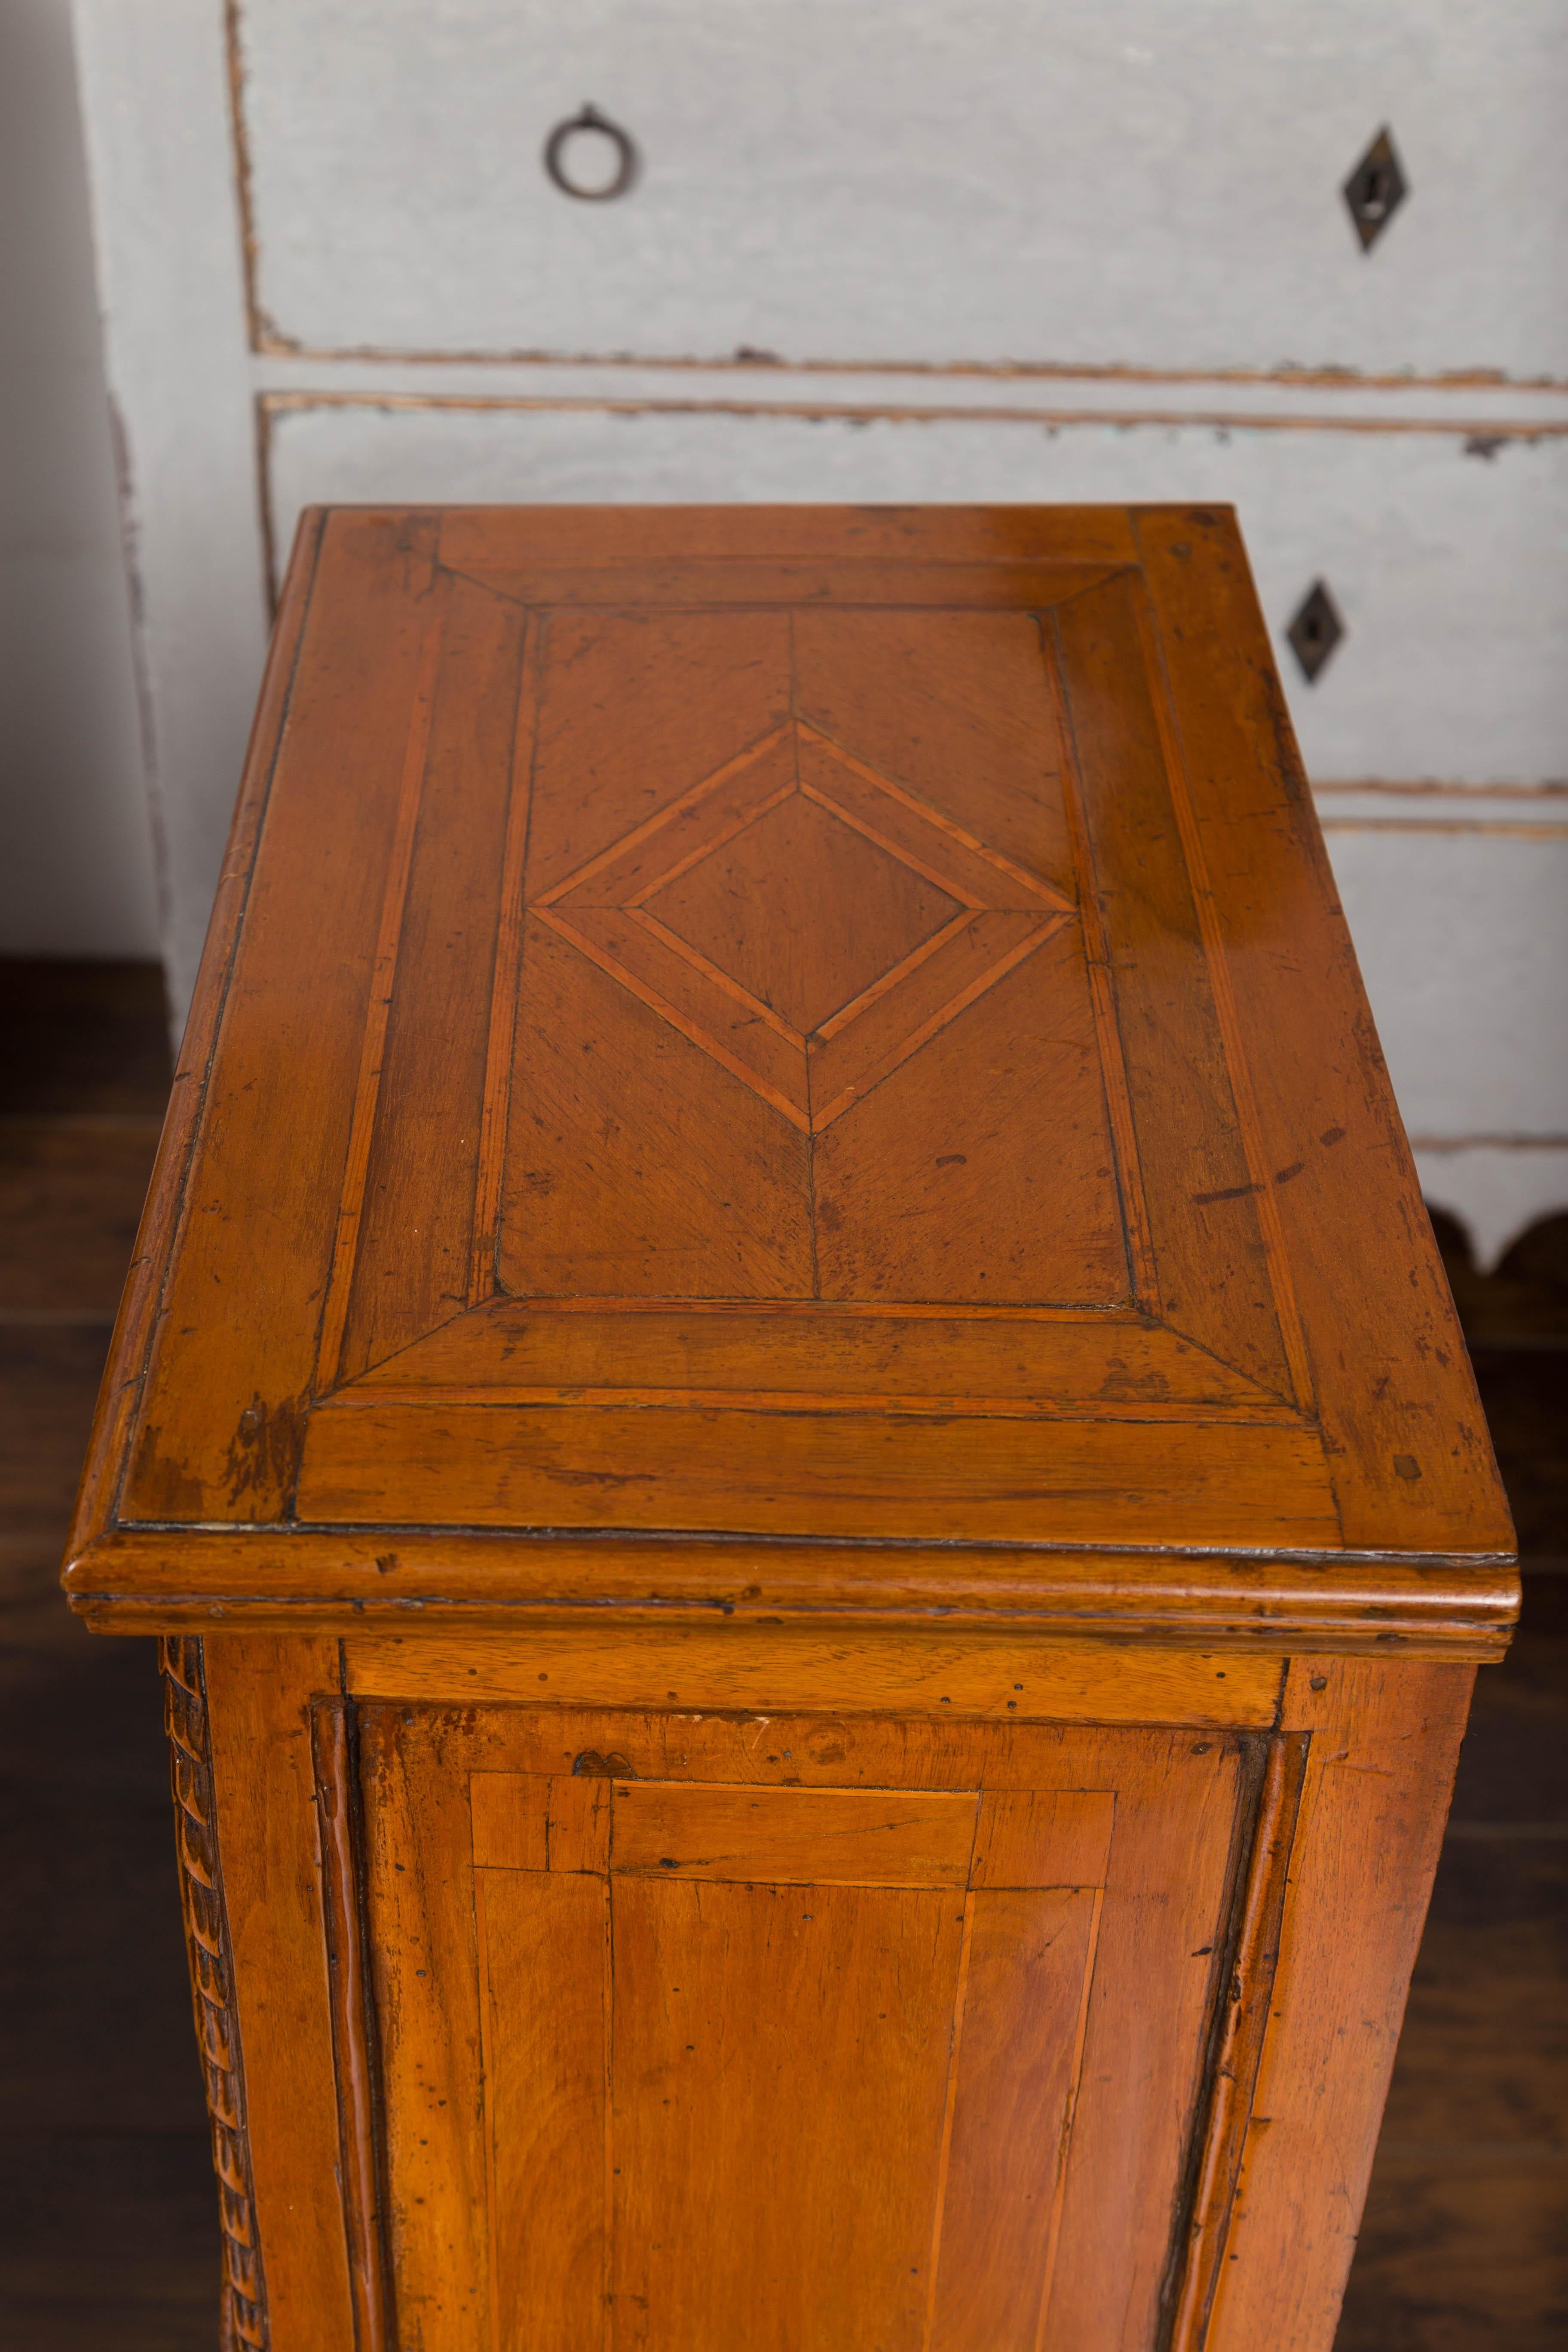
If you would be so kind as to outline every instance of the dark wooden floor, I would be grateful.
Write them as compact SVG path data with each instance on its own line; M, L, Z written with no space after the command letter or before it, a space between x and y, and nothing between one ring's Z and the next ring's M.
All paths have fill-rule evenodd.
M209 2352L217 2336L215 2201L184 1976L156 1675L150 1643L91 1639L68 1616L54 1585L75 1476L168 1082L158 975L146 967L0 965L0 2344L31 2352ZM1443 1234L1528 1562L1525 1624L1506 1665L1483 1672L1339 2343L1340 2352L1549 2352L1568 2345L1568 1218L1528 1236L1493 1278L1477 1278L1452 1228Z
M157 1137L169 1076L159 973L144 967L0 966L0 2343L24 2352L210 2352L217 2338L215 2199L173 1864L167 1767L153 1645L92 1639L68 1615L56 1585L61 1545L113 1313Z

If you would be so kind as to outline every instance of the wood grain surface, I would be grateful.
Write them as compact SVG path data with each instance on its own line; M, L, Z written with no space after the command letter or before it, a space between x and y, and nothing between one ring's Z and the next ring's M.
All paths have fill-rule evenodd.
M335 1691L340 1677L335 1643L318 1639L283 1641L263 1635L202 1645L213 1730L214 1779L237 1976L237 2006L242 2040L253 2061L247 2104L257 2212L267 2261L268 2320L277 2347L323 2336L352 2342L355 2295L337 2184L342 2162L322 1883L317 1851L316 1781L312 1768L310 1708L313 1696ZM331 2180L330 2198L306 2184Z
M67 1585L91 1622L212 1640L208 1840L232 1938L216 2056L245 2092L225 2206L239 2312L257 2341L702 2352L721 2340L770 2347L1323 2352L1348 2264L1474 1658L1501 1645L1514 1601L1508 1514L1281 708L1233 518L1197 508L1131 511L335 512L311 520L297 552L185 1064L100 1411Z
M1072 1642L1051 1644L1000 1635L972 1637L904 1632L837 1638L780 1627L715 1627L676 1633L608 1626L591 1633L547 1631L512 1642L433 1632L412 1636L348 1637L342 1645L343 1685L355 1696L429 1699L461 1692L475 1699L550 1700L553 1704L655 1702L685 1709L827 1707L849 1715L914 1711L997 1719L1272 1726L1278 1717L1285 1665L1277 1657Z
M1228 1979L1232 1912L1268 1736L994 1726L821 1716L707 1715L396 1702L360 1706L364 1885L382 2048L389 2233L399 2326L434 2352L489 2341L702 2348L739 2338L777 2347L861 2342L1034 2352L1042 2340L1102 2347L1148 2340L1160 2309L1169 2224L1203 2121L1205 2023Z
M233 1960L220 2051L245 2060L244 2118L226 2097L229 2174L254 2186L232 2215L264 2258L270 2341L281 2348L358 2324L363 2344L552 2341L711 2344L732 2336L745 2279L762 2283L763 2341L829 2340L848 2309L888 2341L950 2347L1171 2342L1185 2352L1272 2343L1319 2352L1331 2341L1469 1689L1467 1668L1331 1657L1298 1659L1250 1730L1246 1677L1204 1724L1151 1728L1166 1695L1127 1652L1126 1725L954 1715L929 1692L900 1711L680 1700L649 1653L640 1701L586 1703L509 1643L317 1642L232 1635L204 1645L216 1734L197 1860L211 1877L220 1834ZM671 2206L668 2183L704 2183Z
M1312 1735L1280 1927L1271 2008L1210 2321L1205 2352L1240 2352L1261 2342L1304 2352L1331 2342L1354 2248L1407 1992L1432 1885L1474 1674L1464 1666L1415 1665L1394 1669L1372 1660L1293 1661L1282 1706L1284 1723Z
M332 1544L333 1578L323 1580L318 1530L296 1529L182 1533L176 1558L165 1535L129 1531L103 1540L71 1582L73 1606L105 1630L166 1632L232 1625L397 1631L416 1622L436 1630L518 1633L545 1624L604 1625L609 1608L621 1623L711 1624L713 1620L818 1624L837 1630L921 1622L936 1610L951 1627L1028 1630L1051 1639L1083 1634L1173 1646L1291 1652L1308 1639L1315 1651L1376 1649L1399 1655L1494 1659L1506 1649L1518 1601L1513 1569L1426 1559L1348 1562L1331 1574L1310 1555L1231 1556L1166 1549L1088 1550L963 1545L842 1547L723 1540L602 1543L561 1536L521 1545L503 1535L344 1531Z
M928 1546L921 1581L940 1606L984 1591L1006 1612L1019 1549L1069 1622L1074 1557L1124 1549L1133 1616L1179 1631L1175 1576L1156 1603L1141 1569L1175 1549L1249 1564L1284 1555L1274 1630L1299 1638L1342 1595L1334 1640L1411 1639L1405 1576L1447 1564L1414 1638L1485 1652L1510 1610L1511 1531L1228 512L1172 509L336 509L301 534L192 1034L201 1045L158 1181L74 1535L68 1589L97 1624L149 1624L183 1597L234 1618L314 1600L327 1622L364 1599L356 1546L400 1560L398 1601L439 1606L546 1586L618 1604L624 1535L816 1543L816 1573L855 1602L879 1590L882 1547ZM942 1546L1007 1546L959 1569Z

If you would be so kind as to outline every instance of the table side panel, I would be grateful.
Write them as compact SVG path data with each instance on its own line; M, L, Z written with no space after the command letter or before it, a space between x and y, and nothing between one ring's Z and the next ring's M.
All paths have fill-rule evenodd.
M338 1688L339 1654L336 1642L246 1634L203 1642L218 1827L233 1952L238 2037L245 2057L251 2165L274 2352L302 2352L314 2344L353 2341L354 2325L343 2214L336 2186L342 2158L310 1725L311 1701Z
M707 2344L719 2308L783 2352L852 2306L879 2341L1035 2348L1041 2322L1103 2352L1146 2334L1159 2305L1170 2212L1198 2117L1205 2033L1233 1902L1243 1742L1224 1735L736 1714L634 1713L473 1703L469 1678L447 1675L450 1701L369 1701L361 1707L370 1901L389 2110L385 2122L400 2315L431 2349L468 2344L480 2298L512 2328L548 2311L564 2343L591 2340L607 2280L612 2343ZM945 1894L882 1866L875 1822L962 1820L967 1855L980 1789L985 1868ZM646 1820L616 1867L618 1835L552 1841L569 1779ZM453 2224L432 2167L485 2189L491 2252ZM861 1841L813 1880L802 1869L823 1819L843 1812ZM479 1937L405 1931L460 1906L465 1866L474 1880ZM741 1837L731 1865L680 1864L683 1819L702 1848ZM485 2056L476 2082L469 2033L452 2013L474 2013ZM526 2164L548 2147L557 2159L537 2193ZM477 1869L459 1849L465 1782ZM814 2259L778 2267L784 2242L810 2244ZM870 2201L842 2197L849 2179L883 2183ZM708 2182L672 2208L668 2180ZM996 2259L976 2264L973 2217ZM655 1855L663 1816L678 1852Z
M1400 2027L1438 1857L1475 1673L1466 1666L1302 1657L1291 1662L1282 1714L1285 1724L1311 1735L1285 1905L1272 2008L1204 2352L1250 2352L1263 2341L1283 2352L1330 2352L1362 2215Z
M616 2176L582 2165L539 2205L560 2261L514 2274L485 2251L498 2197L537 2204L531 2169L542 2148L606 2143L602 2046L614 1947L607 1886L649 1887L647 1935L687 1948L719 1918L714 1898L771 1885L770 1906L881 1886L893 1900L959 1898L946 1993L962 2054L936 2115L944 2157L921 2321L956 2347L985 2281L963 2253L969 2199L1031 2254L1005 2264L1011 2315L987 2318L987 2339L1031 2352L1041 2295L1053 2329L1086 2345L1140 2343L1180 2284L1163 2233L1178 2174L1198 2182L1193 2260L1217 2289L1211 2315L1180 2298L1180 2352L1247 2352L1263 2331L1293 2352L1328 2352L1468 1705L1468 1669L1299 1657L1282 1700L1250 1714L1264 1737L1252 1767L1221 1710L1181 1731L1146 1728L1166 1693L1120 1683L1130 1653L1101 1652L1101 1703L1130 1705L1127 1728L1016 1713L954 1718L925 1687L912 1712L846 1712L831 1680L786 1670L748 1692L658 1691L666 1662L647 1660L643 1682L659 1711L581 1703L584 1685L505 1644L352 1643L342 1656L357 1701L374 2000L393 2202L386 2224L402 2328L417 2325L429 2347L468 2347L479 2311L559 2310L568 2341L607 2253L603 2200ZM279 2351L350 2329L334 2061L310 1761L310 1703L335 1694L339 1644L234 1635L205 1643L216 1805L267 2299ZM1268 2023L1250 2116L1239 2137L1204 2088L1213 1988L1234 1964ZM1066 2160L993 2189L994 2093L1024 2073L1071 2124ZM560 2098L474 2140L466 2120L538 2074L536 1967L568 1969L551 2015L579 2016L582 2063L559 2076ZM1289 1862L1282 1933L1267 1927L1278 1843L1268 1802L1271 1751L1306 1753L1306 1788L1279 1818ZM737 2000L752 1986L750 1911L720 1936ZM850 1832L824 1872L807 1875L822 1806ZM1235 2202L1199 2139L1243 2147ZM1338 2190L1329 2228L1303 2200L1331 2158ZM844 1951L883 1949L884 1927L846 1917ZM1179 1949L1195 1964L1152 2004L1147 1991ZM1026 2052L1010 2020L1026 1982L1035 2038ZM616 1862L612 1811L624 1803L637 1822ZM1248 1719L1245 1683L1231 1684L1229 1721ZM646 2220L632 2196L616 2210L635 2233ZM1259 1790L1259 1852L1245 1863Z

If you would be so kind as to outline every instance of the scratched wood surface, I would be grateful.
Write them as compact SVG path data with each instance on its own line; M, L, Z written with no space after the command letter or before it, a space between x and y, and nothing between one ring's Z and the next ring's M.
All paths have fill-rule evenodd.
M818 1565L850 1598L881 1547L994 1543L998 1611L1021 1546L1045 1565L1103 1546L1306 1561L1276 1624L1348 1573L1367 1606L1365 1557L1458 1564L1450 1631L1486 1647L1510 1607L1511 1536L1470 1376L1331 888L1232 517L1207 509L339 509L312 517L297 551L187 1058L84 1491L68 1585L95 1622L144 1625L179 1600L180 1569L161 1531L191 1528L193 1575L231 1616L273 1604L262 1545L287 1530L295 1598L360 1598L343 1543L384 1525L406 1540L399 1602L493 1599L460 1547L477 1528L514 1538L519 1588L608 1601L630 1537L657 1541L661 1571L700 1577L711 1538L834 1538ZM538 1559L568 1536L559 1581Z

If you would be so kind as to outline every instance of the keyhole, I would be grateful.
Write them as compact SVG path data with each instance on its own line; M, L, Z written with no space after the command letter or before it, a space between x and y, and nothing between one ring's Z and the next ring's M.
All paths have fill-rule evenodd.
M1379 132L1342 185L1342 194L1364 253L1371 250L1410 191L1386 125Z
M1286 634L1309 684L1314 680L1334 652L1345 627L1324 582L1315 583L1293 616Z

